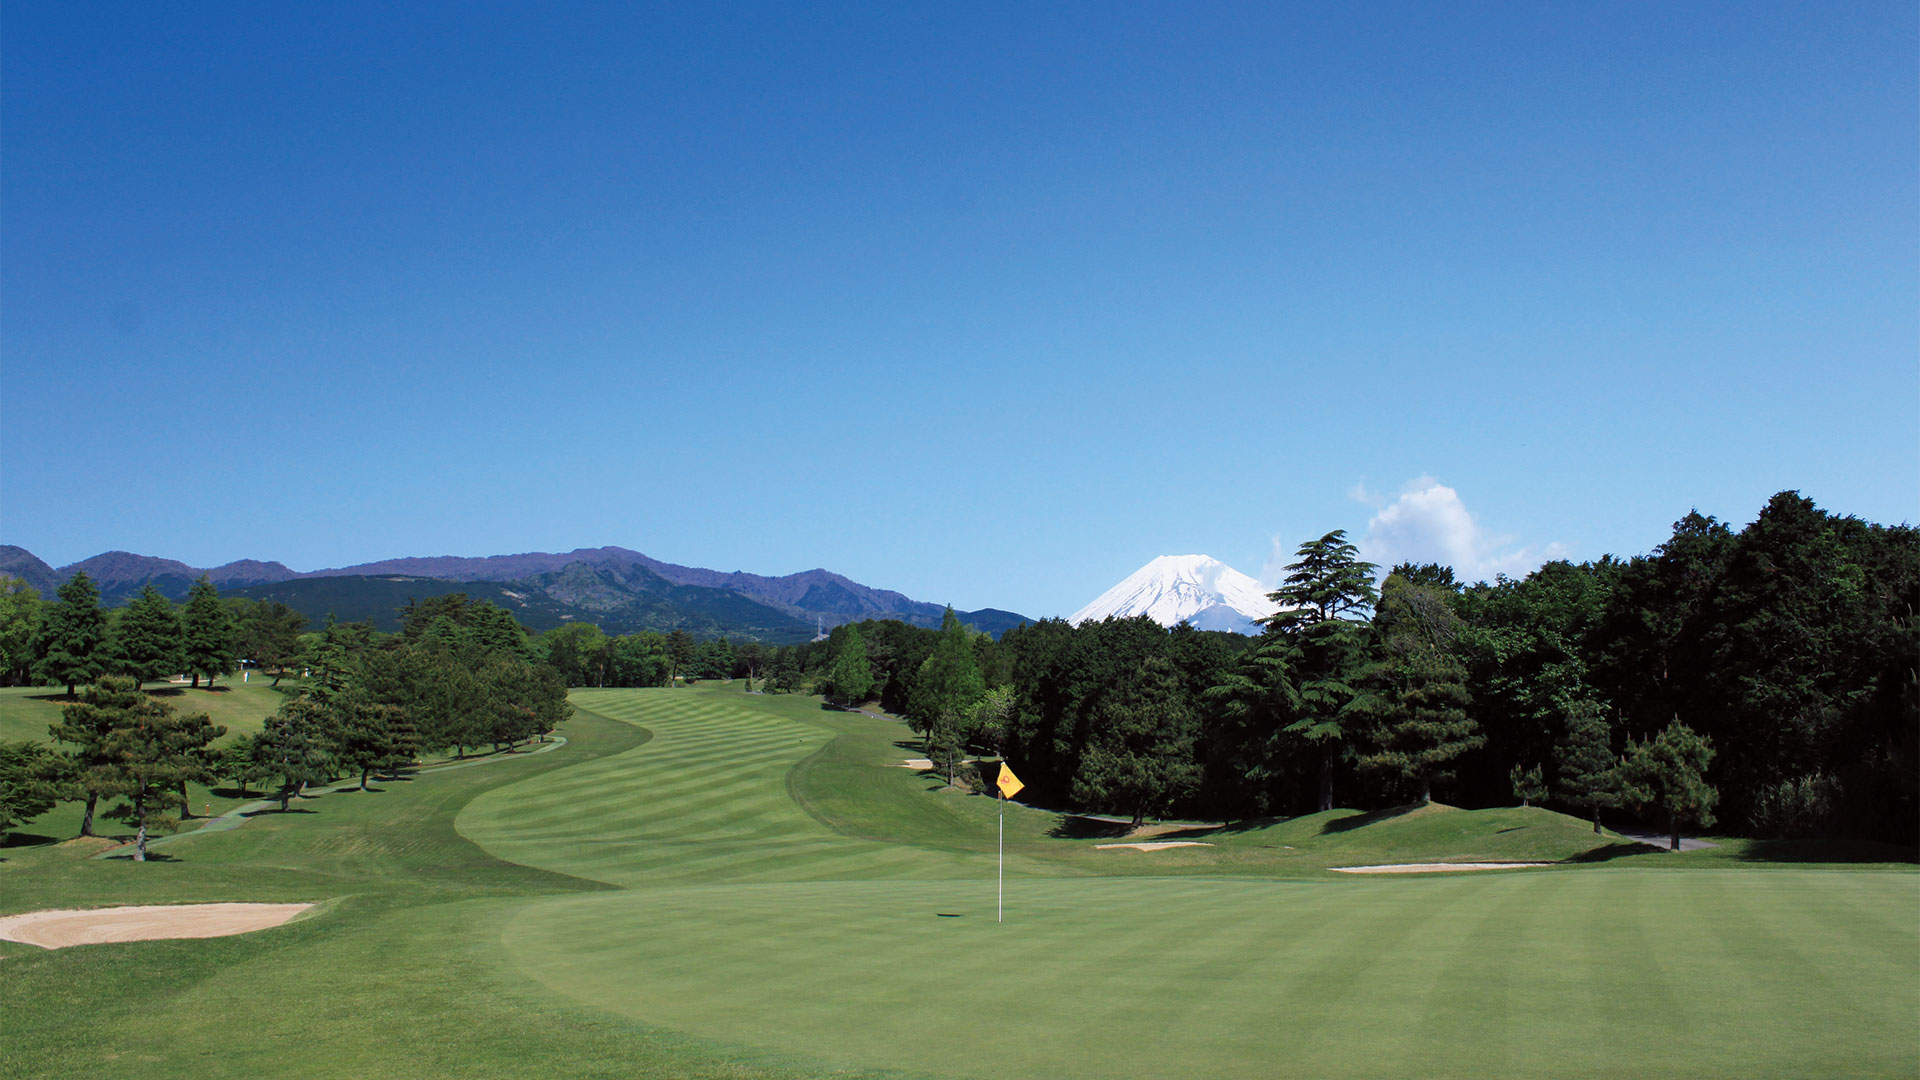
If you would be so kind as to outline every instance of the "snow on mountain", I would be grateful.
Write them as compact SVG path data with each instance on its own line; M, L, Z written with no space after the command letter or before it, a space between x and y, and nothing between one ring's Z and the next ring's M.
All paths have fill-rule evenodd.
M1201 630L1226 630L1246 634L1262 632L1256 621L1274 614L1279 609L1256 580L1204 554L1157 557L1068 618L1075 625L1112 616L1127 617L1143 614L1168 628L1184 621Z

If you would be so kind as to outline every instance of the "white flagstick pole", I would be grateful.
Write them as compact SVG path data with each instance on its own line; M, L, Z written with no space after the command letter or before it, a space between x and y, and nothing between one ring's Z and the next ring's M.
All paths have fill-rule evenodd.
M1002 792L999 819L999 860L997 914L997 922L1004 922L1004 812L1005 796Z

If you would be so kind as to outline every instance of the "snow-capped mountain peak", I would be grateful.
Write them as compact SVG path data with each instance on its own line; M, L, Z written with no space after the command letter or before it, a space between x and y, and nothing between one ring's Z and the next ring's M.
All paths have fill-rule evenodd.
M1184 621L1201 630L1227 630L1254 635L1262 630L1255 621L1272 615L1279 609L1256 580L1205 554L1157 557L1068 618L1075 625L1112 616L1127 617L1143 614L1168 628Z

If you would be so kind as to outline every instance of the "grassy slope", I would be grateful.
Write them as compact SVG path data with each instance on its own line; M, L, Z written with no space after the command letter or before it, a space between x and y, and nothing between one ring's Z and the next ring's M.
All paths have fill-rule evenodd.
M1920 948L1912 924L1920 877L1901 869L1750 869L1711 853L1634 856L1594 866L1420 879L1350 879L1322 867L1459 854L1516 859L1593 844L1585 825L1539 811L1427 811L1350 826L1350 812L1219 835L1214 846L1161 853L1099 852L1044 811L1008 807L1010 922L992 922L993 805L897 767L899 727L804 702L702 689L579 694L580 714L563 749L315 801L312 814L266 815L237 831L186 839L156 866L79 859L71 847L10 848L0 866L0 912L65 904L202 899L328 899L322 916L240 939L99 946L51 953L0 943L1 1075L251 1076L283 1067L287 1051L354 1076L800 1076L895 1066L914 1073L1026 1076L1205 1075L1723 1075L1912 1074L1920 1064Z
M286 698L270 687L270 675L247 682L221 680L213 691L176 684L147 684L147 692L183 713L205 712L214 723L224 725L228 730L224 740L260 731L265 717L273 713ZM0 741L49 741L48 726L59 721L62 708L71 701L61 688L30 687L0 688Z

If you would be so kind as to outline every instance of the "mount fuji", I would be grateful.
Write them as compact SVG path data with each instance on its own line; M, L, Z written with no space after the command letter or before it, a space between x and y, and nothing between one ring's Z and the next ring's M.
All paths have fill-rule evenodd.
M1204 554L1157 557L1068 618L1075 625L1112 616L1127 617L1145 615L1167 628L1184 621L1201 630L1225 630L1253 636L1263 631L1256 623L1280 610L1256 580Z

